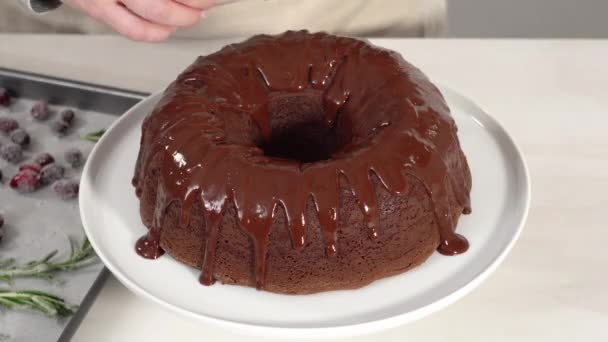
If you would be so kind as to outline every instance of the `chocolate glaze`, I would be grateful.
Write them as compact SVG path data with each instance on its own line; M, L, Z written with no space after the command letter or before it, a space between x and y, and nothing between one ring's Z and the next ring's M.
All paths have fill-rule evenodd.
M359 40L303 31L290 32L276 36L259 35L239 44L229 45L209 56L201 57L168 88L153 113L146 118L143 127L142 145L133 182L138 193L152 160L160 161L160 177L154 220L148 234L137 242L137 253L148 258L156 258L163 252L159 245L163 214L169 204L177 200L182 205L181 224L187 225L193 203L199 196L205 211L206 242L202 248L203 264L200 282L206 285L214 283L213 272L219 225L227 203L233 201L237 209L240 226L251 237L255 250L255 274L257 288L264 288L266 248L273 218L278 206L282 206L286 214L293 247L300 250L305 244L306 202L312 196L323 232L327 256L337 254L339 190L343 179L357 198L372 239L382 234L376 198L371 177L376 176L391 193L402 194L408 189L404 174L413 175L425 185L433 203L441 240L438 250L441 254L453 255L467 251L468 244L465 238L456 233L448 197L453 194L465 213L470 213L469 193L465 185L465 160L461 156L456 127L441 94L422 73L394 52L378 48ZM309 120L320 111L321 122L332 136L330 159L312 161L272 157L262 149L282 128L275 118L286 113L273 102L275 98L296 97L305 93L310 102L312 116L302 115Z
M162 186L159 185L156 200L155 208L163 208L159 210L155 210L154 214L152 227L147 234L138 239L135 246L136 252L141 256L148 259L156 259L164 254L164 252L160 246L161 229L163 216L166 207L165 204L166 197ZM136 190L136 195L140 195L141 191ZM133 184L137 181L134 179Z

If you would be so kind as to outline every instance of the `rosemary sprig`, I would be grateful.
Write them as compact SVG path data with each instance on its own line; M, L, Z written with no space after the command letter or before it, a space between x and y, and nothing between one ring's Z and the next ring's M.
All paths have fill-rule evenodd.
M21 266L15 265L15 259L0 260L0 281L10 282L17 277L39 277L48 279L52 279L57 271L64 271L71 270L91 264L96 260L94 251L87 238L78 246L74 240L70 239L71 253L67 260L56 262L51 259L57 254L57 250L53 251L40 260L31 261Z
M45 292L34 290L24 290L18 291L0 290L0 305L9 309L14 309L18 308L25 309L32 309L42 312L51 317L64 317L72 315L78 306L69 305L61 298Z
M90 141L95 142L99 141L102 136L105 132L105 129L102 129L97 131L91 132L81 135L81 139Z

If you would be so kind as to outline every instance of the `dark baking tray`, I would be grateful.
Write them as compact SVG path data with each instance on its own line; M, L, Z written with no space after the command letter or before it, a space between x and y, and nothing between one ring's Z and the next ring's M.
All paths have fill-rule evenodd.
M34 99L45 98L52 104L58 104L117 115L121 115L134 105L149 95L145 93L104 86L30 73L21 71L6 69L0 67L0 86L5 87L17 93L17 96Z
M49 103L54 103L119 116L150 94L127 90L70 80L15 70L0 68L0 87L4 87L16 93L20 97L35 99L43 98L48 99ZM59 337L58 341L69 341L84 318L109 275L109 271L104 267L85 296L78 309Z

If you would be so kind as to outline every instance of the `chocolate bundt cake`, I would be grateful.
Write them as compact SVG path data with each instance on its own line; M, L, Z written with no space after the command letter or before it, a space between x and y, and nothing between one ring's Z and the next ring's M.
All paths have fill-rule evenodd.
M168 87L153 112L145 119L133 184L139 197L142 221L150 231L135 243L137 252L145 258L158 258L164 251L185 264L201 269L200 283L209 285L215 282L243 285L280 293L299 294L360 287L378 279L406 271L424 262L435 250L451 256L467 250L467 240L454 232L461 213L470 213L471 174L458 140L456 125L440 92L419 70L406 62L398 53L376 47L364 41L326 34L290 31L277 36L259 35L198 59Z

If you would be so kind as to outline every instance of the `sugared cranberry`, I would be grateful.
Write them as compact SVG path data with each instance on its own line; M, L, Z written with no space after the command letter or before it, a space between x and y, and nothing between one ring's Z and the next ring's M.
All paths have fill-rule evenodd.
M25 170L29 170L39 173L41 170L40 166L36 164L26 163L19 166L19 171Z
M42 168L40 173L40 177L42 185L47 185L59 180L62 179L65 173L65 168L58 164L53 163Z
M61 111L59 117L60 115L60 120L64 122L69 125L71 125L73 121L75 116L75 112L73 110L69 109L64 109L66 110Z
M59 120L51 123L51 129L56 136L62 137L68 134L70 128L69 124L61 120Z
M9 91L6 88L0 87L0 106L7 106L11 103L10 102L11 99Z
M28 133L24 130L21 128L17 128L10 133L10 138L14 143L24 147L28 146L30 142L30 137Z
M35 191L40 185L40 177L38 173L28 169L19 171L10 181L10 186L17 191L22 193Z
M49 110L48 105L46 101L40 101L36 103L35 103L31 109L30 112L33 118L40 121L46 120L49 116Z
M4 219L2 215L0 215L0 241L1 243L4 233L4 227L3 229L4 223Z
M81 151L75 148L71 148L66 151L64 155L65 156L65 160L70 164L72 168L76 168L80 167L83 163L84 159L83 155Z
M11 118L4 117L0 117L0 132L7 134L20 127L17 121Z
M79 189L79 185L77 182L70 180L60 180L55 182L52 187L55 192L61 199L66 200L76 198L78 195Z
M13 143L8 144L0 147L0 157L5 160L11 163L15 163L19 162L22 158L23 155L21 146L18 145Z
M48 153L42 153L38 155L33 159L34 162L42 167L43 167L54 162L55 161L53 157Z

